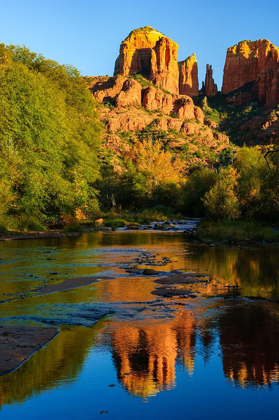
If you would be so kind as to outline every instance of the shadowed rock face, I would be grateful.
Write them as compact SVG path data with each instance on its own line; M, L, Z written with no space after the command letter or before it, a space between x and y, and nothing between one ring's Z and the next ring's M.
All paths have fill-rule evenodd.
M195 54L193 54L182 62L178 62L179 68L179 93L182 95L194 96L198 96L199 92L198 81L198 66Z
M251 82L254 82L252 92L253 96L268 105L274 105L279 103L279 49L266 39L261 39L256 41L243 41L232 47L228 48L224 70L222 93L227 94Z
M178 45L169 38L165 37L163 34L148 26L132 31L129 35L121 44L120 49L120 54L116 61L114 75L121 74L119 75L128 76L135 73L140 73L150 80L156 85L174 94L178 93L178 70L177 55Z

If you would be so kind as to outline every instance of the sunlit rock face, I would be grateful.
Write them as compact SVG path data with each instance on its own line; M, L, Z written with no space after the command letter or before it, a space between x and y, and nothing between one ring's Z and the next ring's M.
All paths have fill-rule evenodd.
M253 84L250 90L251 95L258 99L266 104L271 106L279 103L279 48L266 39L262 39L255 41L243 41L232 47L228 48L224 70L222 93L227 94L247 84L253 82Z
M187 58L183 61L178 62L179 68L179 93L182 95L186 95L191 97L194 96L198 96L199 92L198 79L198 65L196 57L197 55L193 54Z
M215 84L213 77L213 73L212 66L208 64L206 66L206 70L205 83L203 83L202 89L202 93L203 93L207 96L215 96L217 93L217 84Z
M121 43L120 50L120 54L116 61L114 73L115 75L119 74L124 76L128 76L135 73L140 73L156 85L172 93L178 93L178 68L177 57L178 45L173 41L151 27L147 26L132 31L126 39Z

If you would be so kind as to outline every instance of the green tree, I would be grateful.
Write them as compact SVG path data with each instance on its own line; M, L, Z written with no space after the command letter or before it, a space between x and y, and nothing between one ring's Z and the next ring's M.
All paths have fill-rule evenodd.
M19 227L33 220L44 223L60 219L67 215L74 215L80 209L87 211L96 205L96 192L93 185L98 175L98 167L97 154L100 138L101 127L97 120L96 106L82 79L76 70L45 59L41 56L31 52L27 49L13 46L6 48L1 44L0 49L0 105L2 111L0 117L0 199L1 203L0 219L16 221Z
M232 220L240 218L240 212L238 199L236 195L236 189L238 185L239 174L233 167L226 169L221 169L217 177L215 185L205 195L203 200L205 207L209 214L212 219L225 219Z

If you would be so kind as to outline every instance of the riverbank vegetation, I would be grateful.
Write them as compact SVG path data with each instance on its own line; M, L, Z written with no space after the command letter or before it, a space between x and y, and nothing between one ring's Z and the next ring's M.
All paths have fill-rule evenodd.
M0 223L8 228L37 230L60 223L65 218L74 217L85 209L93 208L98 206L94 183L99 173L97 157L97 149L100 142L101 125L98 120L95 104L77 70L68 66L62 66L55 62L33 53L26 48L12 46L6 47L2 44L0 48L0 101L1 105L0 126Z
M204 237L209 238L213 240L223 240L228 238L233 241L243 241L250 240L254 241L277 242L279 241L279 231L275 231L269 226L265 223L261 222L249 221L233 221L223 220L218 222L210 221L202 221L199 225L197 229L197 233L203 238Z
M189 168L182 163L189 158L185 143L178 152L169 146L168 135L175 141L175 131L152 130L145 129L134 138L127 137L124 141L131 142L133 146L117 155L101 144L102 125L98 117L98 107L87 88L85 82L76 69L56 63L30 51L26 47L8 46L0 44L0 100L1 104L0 133L0 231L15 230L39 230L55 227L61 228L88 219L93 220L102 217L108 226L117 227L126 223L148 223L151 219L162 220L185 216L204 217L210 221L244 221L236 225L246 235L243 222L263 220L271 224L279 221L279 153L274 152L278 139L273 133L269 146L239 147L232 144L217 155L214 150L208 151L207 165L191 158ZM226 127L230 120L225 112L221 111L222 101L218 96L215 109L203 100L204 115L219 124L223 123L229 135L230 129ZM228 231L232 225L224 223Z

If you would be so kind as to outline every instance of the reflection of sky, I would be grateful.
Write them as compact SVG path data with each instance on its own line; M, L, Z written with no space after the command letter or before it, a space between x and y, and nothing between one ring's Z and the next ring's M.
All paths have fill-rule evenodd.
M253 388L244 390L232 386L224 379L221 359L218 355L218 343L216 343L213 355L205 365L202 356L196 356L195 372L191 377L178 365L176 371L176 387L169 391L162 392L153 397L144 400L136 397L131 397L127 391L118 383L110 352L95 348L89 354L77 382L63 385L54 391L50 390L39 397L29 400L22 405L17 404L3 407L1 414L1 419L18 419L41 420L58 419L71 419L75 418L90 419L98 418L101 411L109 411L105 418L126 420L135 419L199 419L243 419L247 418L262 419L268 414L271 418L276 418L278 411L278 400L265 386L256 392ZM115 383L116 387L108 387Z
M100 415L100 411L107 411L106 418L120 419L189 418L262 418L263 411L276 418L276 392L267 392L268 386L274 391L277 387L279 367L279 352L276 345L279 341L278 304L245 300L224 300L223 295L278 296L278 248L268 247L259 249L218 247L214 248L187 244L182 234L133 233L95 234L68 240L34 241L1 244L1 300L15 299L0 305L2 323L42 325L65 325L66 329L42 350L37 353L17 371L0 379L0 394L2 403L1 419L92 418ZM161 271L182 268L188 270L209 270L215 280L207 287L201 286L200 291L207 296L220 295L216 299L177 300L181 305L174 305L172 300L166 299L161 302L151 293L155 286L152 278L126 275L125 265L142 256L145 249L156 255L158 263L165 255L172 260L165 266L149 266ZM82 275L88 276L106 271L116 278L69 291L35 297L33 289L47 282L56 282ZM108 312L111 307L115 314L94 330L88 327ZM129 372L120 371L125 352ZM141 355L145 370L141 369L136 359ZM69 330L67 325L84 325ZM148 302L148 309L144 310L144 302ZM258 318L262 322L252 322ZM138 336L145 338L140 342ZM22 405L16 402L22 400Z

